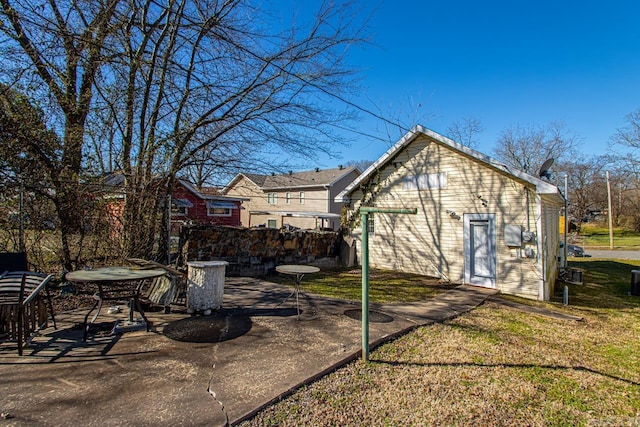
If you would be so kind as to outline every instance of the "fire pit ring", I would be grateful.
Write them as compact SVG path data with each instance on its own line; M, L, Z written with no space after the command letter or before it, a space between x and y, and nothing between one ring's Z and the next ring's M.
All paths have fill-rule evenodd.
M177 341L199 343L216 343L230 340L246 334L252 328L252 322L249 316L225 313L218 313L208 316L195 316L179 320L168 324L164 329L163 334L168 338Z
M369 322L374 323L391 323L394 319L393 317L383 313L376 311L370 310L368 316ZM346 316L356 320L361 320L362 314L361 309L350 309L343 312Z

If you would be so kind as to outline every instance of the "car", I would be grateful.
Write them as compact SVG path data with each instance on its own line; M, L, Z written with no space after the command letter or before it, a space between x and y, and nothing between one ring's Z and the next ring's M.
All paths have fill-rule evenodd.
M567 256L570 257L583 257L584 255L584 250L581 246L573 245L569 244L568 246L567 244Z

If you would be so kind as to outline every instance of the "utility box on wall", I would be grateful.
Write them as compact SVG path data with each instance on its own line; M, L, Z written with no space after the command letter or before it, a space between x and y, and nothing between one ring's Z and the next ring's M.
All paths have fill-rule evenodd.
M522 238L523 242L528 243L534 243L535 241L535 233L531 231L523 231L522 234Z
M511 247L522 247L522 230L521 226L517 225L505 225L505 245Z

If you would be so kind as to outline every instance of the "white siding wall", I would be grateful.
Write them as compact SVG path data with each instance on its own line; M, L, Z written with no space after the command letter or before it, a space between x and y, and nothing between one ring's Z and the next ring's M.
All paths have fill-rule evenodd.
M532 189L506 175L485 166L444 146L423 137L410 144L371 179L379 184L374 189L374 203L368 202L368 206L399 208L418 208L418 215L374 214L375 232L370 238L370 263L374 267L410 272L440 277L449 281L463 283L464 273L463 214L490 213L496 214L497 288L504 292L538 299L540 281L544 279L538 266L539 255L535 241L530 247L534 250L534 258L523 258L523 250L506 247L504 240L505 224L519 225L524 230L531 230L539 239L537 197ZM404 190L402 182L409 174L446 173L447 187L440 189ZM364 194L360 190L352 194L352 208L357 209ZM452 217L446 210L453 212L460 218ZM359 229L354 234L359 238Z

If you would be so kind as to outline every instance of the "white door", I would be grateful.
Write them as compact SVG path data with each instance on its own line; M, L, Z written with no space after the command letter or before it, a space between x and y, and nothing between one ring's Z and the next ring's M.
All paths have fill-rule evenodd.
M495 214L464 214L464 220L465 282L469 284L492 288L496 288L496 248L495 225Z

